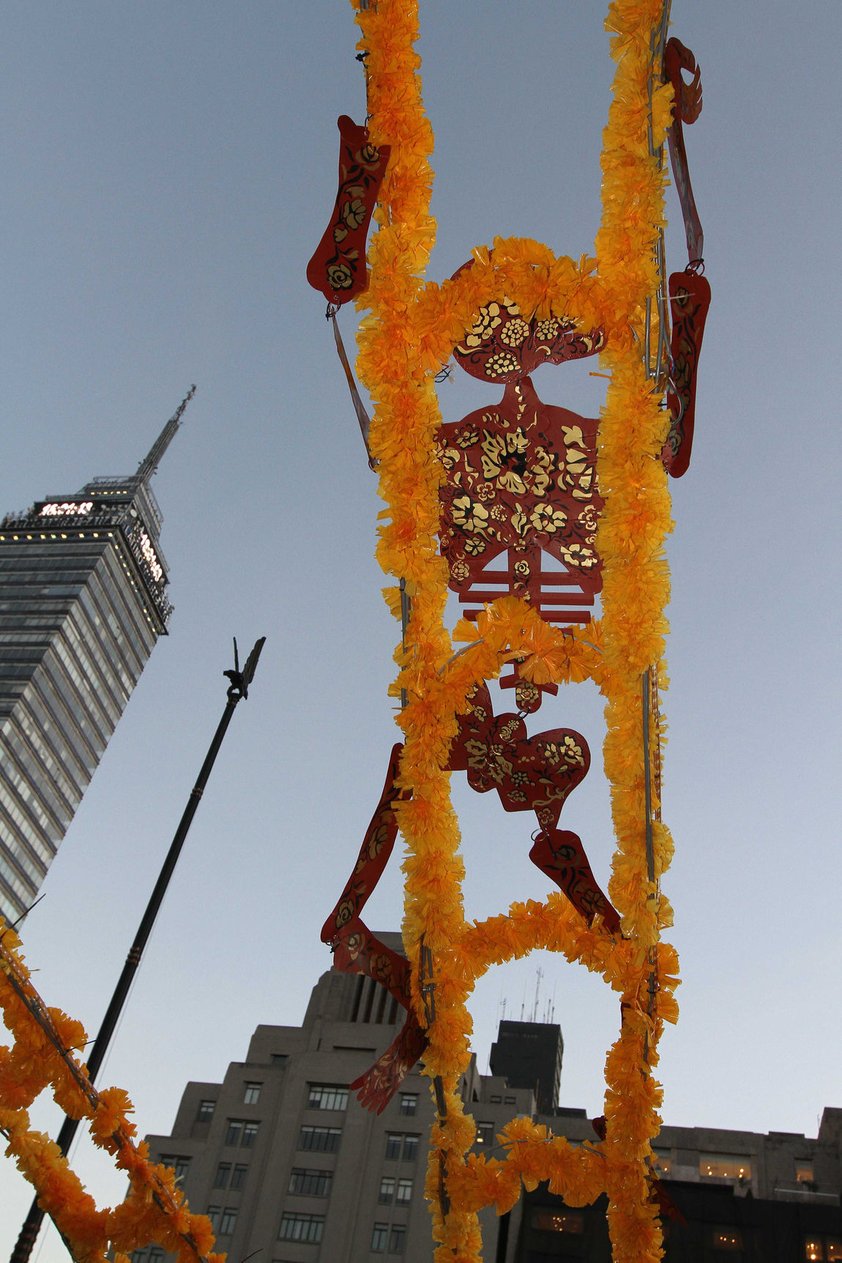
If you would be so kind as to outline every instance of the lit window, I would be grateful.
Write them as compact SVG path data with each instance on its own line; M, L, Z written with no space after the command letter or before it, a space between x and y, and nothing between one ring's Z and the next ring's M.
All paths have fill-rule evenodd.
M714 1250L718 1252L741 1252L743 1243L741 1233L736 1229L729 1227L720 1227L712 1229L712 1245Z
M795 1177L797 1182L803 1184L812 1184L814 1181L814 1168L812 1162L808 1161L796 1161L795 1168Z
M250 1105L257 1104L259 1100L262 1084L254 1082L245 1083L243 1100L245 1104Z
M378 1197L379 1204L391 1204L393 1200L396 1186L396 1180L392 1177L386 1176L381 1179Z
M299 1149L323 1152L336 1152L339 1148L342 1133L340 1128L301 1126L298 1145Z
M348 1101L348 1088L332 1085L310 1084L307 1106L312 1109L327 1110L346 1110Z
M399 1110L400 1114L407 1116L415 1116L417 1111L418 1097L418 1093L400 1093L400 1099Z
M821 1236L811 1236L805 1239L804 1254L804 1259L811 1263L816 1260L820 1263L833 1263L842 1259L842 1238Z
M672 1164L670 1151L653 1149L653 1159L656 1171L661 1176L669 1176Z
M321 1241L325 1220L323 1215L296 1213L283 1213L278 1239L290 1241L297 1241L317 1244Z
M751 1161L747 1156L737 1155L709 1154L700 1156L699 1167L701 1177L722 1178L737 1180L743 1182L751 1179Z
M531 1221L531 1226L540 1231L581 1235L584 1231L584 1218L582 1214L564 1209L555 1211L547 1209L537 1209L532 1212Z
M217 1169L214 1181L214 1188L227 1188L229 1183L231 1168L231 1163L219 1163Z
M197 1112L197 1122L208 1122L213 1117L215 1106L215 1100L200 1100Z
M482 1121L477 1123L477 1131L476 1144L485 1146L494 1144L494 1122Z
M291 1173L288 1192L304 1196L312 1196L327 1197L330 1192L332 1181L332 1172L328 1171L294 1168Z

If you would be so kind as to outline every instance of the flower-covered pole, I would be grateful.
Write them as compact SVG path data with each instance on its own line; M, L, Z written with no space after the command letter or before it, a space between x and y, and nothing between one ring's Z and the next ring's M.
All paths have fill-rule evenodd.
M618 0L608 11L617 69L603 155L603 216L594 260L565 260L532 240L507 239L473 250L473 266L441 285L422 281L435 230L429 214L431 133L422 106L416 53L417 5L406 0L381 0L358 13L368 74L371 142L392 147L370 254L371 277L359 339L358 369L375 402L371 442L387 507L377 553L386 572L404 579L413 604L394 689L408 698L400 719L406 738L399 783L411 796L395 806L407 849L404 940L413 969L416 1014L427 1030L426 1073L435 1081L437 1110L427 1182L439 1263L476 1263L479 1249L475 1212L483 1204L508 1209L521 1183L545 1179L575 1205L608 1191L612 1242L617 1263L652 1263L661 1257L660 1231L650 1192L650 1144L658 1126L659 1089L651 1078L662 1021L675 1019L676 956L658 937L670 911L658 888L672 845L659 819L650 766L657 738L657 724L643 740L641 678L661 660L668 584L662 544L671 522L660 453L665 427L658 384L649 379L640 352L655 322L664 175L656 154L670 120L671 90L660 82L658 57L666 21L663 0ZM502 294L537 318L561 317L604 330L609 387L600 430L600 483L606 506L597 541L604 577L603 617L583 634L554 630L514 597L494 601L472 625L460 622L453 636L470 644L457 654L442 623L448 574L437 547L441 470L432 453L440 421L432 379L479 309ZM623 939L612 939L601 925L587 926L558 895L471 927L463 919L458 828L446 785L449 747L473 685L497 676L504 662L514 658L536 683L594 678L606 696L608 729L604 753L618 843L611 887L612 900L623 916ZM538 946L551 947L601 973L622 999L622 1031L607 1060L604 1141L571 1158L564 1144L523 1119L501 1136L507 1155L501 1163L466 1157L474 1135L455 1088L467 1064L471 1024L464 1002L475 980L489 966Z

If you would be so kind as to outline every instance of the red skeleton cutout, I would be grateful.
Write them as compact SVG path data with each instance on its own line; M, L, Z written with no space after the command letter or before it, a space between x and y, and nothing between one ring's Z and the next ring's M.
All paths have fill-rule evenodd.
M440 541L454 590L471 618L487 603L510 593L529 601L547 621L558 624L585 623L601 584L600 563L593 546L601 503L595 475L596 421L540 402L528 374L540 364L590 356L604 344L601 330L584 333L560 319L529 320L504 298L481 309L454 356L467 373L506 386L500 403L440 428L437 450L447 476L441 491ZM598 914L610 933L619 933L619 918L594 879L579 837L556 828L564 800L586 774L591 759L583 736L564 728L527 737L523 716L539 709L544 691L515 674L500 683L514 687L517 713L493 714L488 688L481 683L471 696L472 710L460 719L447 768L466 771L470 785L481 793L495 788L506 811L535 811L540 827L529 857L555 882L588 923ZM333 947L337 968L372 976L408 1011L403 1029L374 1066L353 1084L363 1105L380 1112L426 1046L426 1038L411 1007L409 962L372 935L359 917L390 856L398 830L392 806L402 794L396 780L402 746L393 748L384 789L344 892L322 928L321 938ZM693 436L697 366L711 290L702 274L703 234L690 183L681 123L693 124L701 109L701 76L691 51L672 38L666 45L664 70L675 92L674 120L669 135L671 160L687 236L688 266L668 280L673 327L670 348L669 430L661 458L670 475L678 478L688 467ZM363 242L389 152L372 150L365 130L341 119L340 188L331 223L308 269L309 281L337 306L366 287ZM352 386L358 417L362 407ZM363 435L369 421L362 410Z
M484 307L454 355L471 375L506 384L502 402L440 428L438 452L448 476L441 490L441 547L450 569L450 585L474 618L484 603L511 593L531 602L546 620L558 623L585 622L602 579L593 544L601 502L595 476L596 421L541 402L527 374L540 363L555 363L596 353L604 341L600 331L583 334L560 320L528 321L506 300ZM480 793L495 789L506 811L535 811L539 826L529 857L565 894L588 924L599 914L610 933L619 933L619 916L597 884L579 836L557 827L564 800L586 775L591 757L584 737L569 728L550 729L529 738L523 716L538 710L544 690L512 674L503 684L514 687L517 712L494 715L487 685L477 685L470 698L472 709L461 718L447 764L449 771L466 771L469 784ZM365 835L355 868L320 937L334 948L336 967L376 978L407 1011L406 1023L385 1053L353 1085L362 1104L380 1113L425 1048L426 1039L411 1005L409 963L374 937L359 916L392 852L398 829L392 805L408 792L396 788L401 745L392 750L384 791Z

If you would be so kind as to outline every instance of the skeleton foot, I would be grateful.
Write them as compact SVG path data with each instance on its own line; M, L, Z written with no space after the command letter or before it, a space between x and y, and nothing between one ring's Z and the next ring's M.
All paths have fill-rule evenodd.
M580 838L574 832L552 828L539 833L530 852L530 859L548 876L555 882L588 924L592 923L595 916L600 915L608 931L614 935L620 932L620 917L596 882Z

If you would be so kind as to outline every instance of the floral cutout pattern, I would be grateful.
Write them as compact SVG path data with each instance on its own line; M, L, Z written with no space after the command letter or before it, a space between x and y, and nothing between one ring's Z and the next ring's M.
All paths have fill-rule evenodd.
M307 266L307 278L311 286L323 293L330 303L341 305L365 291L368 282L366 266L366 236L390 153L388 145L377 148L370 143L367 129L354 123L348 116L343 115L338 120L341 142L339 165L339 186L331 220L316 251Z
M499 302L490 302L475 314L462 342L454 350L455 359L467 373L487 381L514 381L522 378L544 363L559 363L592 355L601 350L605 343L604 333L599 329L583 332L571 321L556 317L526 320L517 305L505 297Z
M540 401L528 376L507 385L503 399L494 409L480 410L440 429L437 453L447 475L441 491L441 550L450 568L450 586L465 604L488 601L505 591L531 601L549 622L587 622L587 609L601 585L600 564L594 545L601 502L596 475L596 421ZM489 568L504 552L507 556L505 570ZM472 336L482 338L482 321L476 322ZM499 317L492 311L483 318L492 322ZM547 569L547 556L557 565ZM493 593L486 590L491 583L498 587Z

